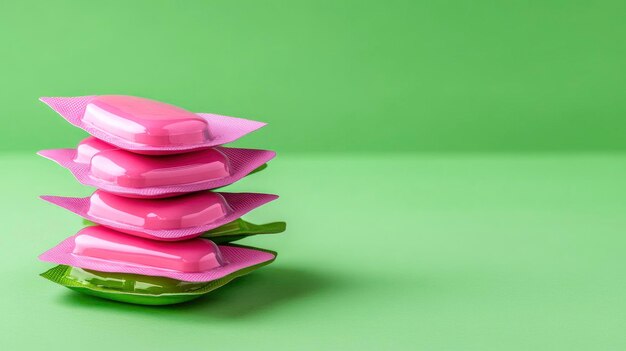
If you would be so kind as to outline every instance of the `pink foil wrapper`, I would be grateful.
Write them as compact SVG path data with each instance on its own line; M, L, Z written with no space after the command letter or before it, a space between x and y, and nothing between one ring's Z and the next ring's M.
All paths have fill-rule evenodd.
M86 107L95 96L68 97L43 97L39 99L46 104L59 114L71 124L106 142L126 150L144 154L159 155L181 153L203 149L232 142L266 125L266 123L262 122L239 118L206 113L198 113L196 114L206 120L210 127L212 138L208 141L199 144L193 145L152 146L140 144L126 140L110 134L86 124L82 120Z
M155 186L139 188L127 187L122 186L91 177L88 164L75 162L76 149L52 149L38 151L39 155L55 162L70 171L81 184L98 188L122 196L145 198L152 198L173 196L185 193L218 188L231 184L243 178L255 169L274 158L276 154L272 151L267 150L215 147L228 158L232 170L230 176L222 178L180 185Z
M276 256L274 254L249 248L238 246L222 245L218 246L222 256L227 263L223 266L208 271L188 273L147 266L133 265L121 262L111 261L75 255L73 252L75 245L75 236L71 236L63 241L58 245L39 256L40 260L48 262L104 272L125 273L153 276L160 276L190 282L206 282L216 280L235 272L248 267L274 260Z
M231 209L225 216L211 223L199 226L176 229L153 230L114 221L94 217L88 214L90 203L89 197L80 198L72 197L49 196L45 195L40 197L44 200L68 210L86 219L91 221L113 229L122 230L127 233L156 240L169 241L185 240L199 236L204 232L218 227L231 222L241 217L252 210L261 206L278 198L278 196L271 194L249 193L229 193L219 192Z

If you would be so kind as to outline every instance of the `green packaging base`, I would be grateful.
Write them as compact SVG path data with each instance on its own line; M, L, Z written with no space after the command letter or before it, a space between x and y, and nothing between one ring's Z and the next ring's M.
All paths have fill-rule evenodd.
M214 281L196 283L194 282L185 282L169 278L122 273L101 272L63 265L58 265L40 275L45 278L78 292L107 299L128 303L146 305L167 305L180 303L196 299L228 283L236 278L247 274L274 261L274 260L241 269ZM277 256L273 251L254 248L253 249L267 252Z

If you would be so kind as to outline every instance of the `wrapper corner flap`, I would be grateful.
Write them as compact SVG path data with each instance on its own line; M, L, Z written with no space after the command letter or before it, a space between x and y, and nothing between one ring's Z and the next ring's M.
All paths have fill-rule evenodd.
M88 95L90 96L67 97L40 97L39 100L63 117L69 122L76 125L75 121L79 121L85 109L85 107L95 95Z
M75 151L74 149L66 148L60 149L50 149L40 150L36 152L37 155L52 161L65 168L69 168L69 167L72 162Z

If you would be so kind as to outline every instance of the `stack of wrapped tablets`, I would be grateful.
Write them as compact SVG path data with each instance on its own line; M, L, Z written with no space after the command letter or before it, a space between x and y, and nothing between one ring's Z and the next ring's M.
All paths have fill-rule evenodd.
M129 96L106 95L69 98L41 98L44 102L72 124L88 132L91 136L79 143L76 149L59 149L39 151L40 155L54 161L71 172L80 183L97 188L91 196L84 198L41 196L45 200L82 216L87 226L40 256L41 260L59 264L41 275L47 279L83 293L124 302L155 305L179 303L199 297L243 275L274 261L276 252L233 244L237 240L251 235L277 233L285 231L285 222L251 224L240 217L278 197L270 194L217 192L213 190L235 182L252 173L262 170L275 155L273 151L224 147L219 145L231 142L265 125L261 122L210 114L195 114L178 107L148 99Z

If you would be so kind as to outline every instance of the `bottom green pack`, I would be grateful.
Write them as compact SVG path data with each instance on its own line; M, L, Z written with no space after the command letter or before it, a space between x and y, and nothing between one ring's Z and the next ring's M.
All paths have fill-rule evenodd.
M135 274L102 272L63 265L58 265L40 275L45 278L78 292L107 299L134 304L149 305L165 305L181 303L198 298L228 283L236 278L247 274L263 266L270 264L273 260L241 269L219 279L207 282L187 282L164 277L139 275ZM276 255L273 251L254 248L256 250L264 251Z

